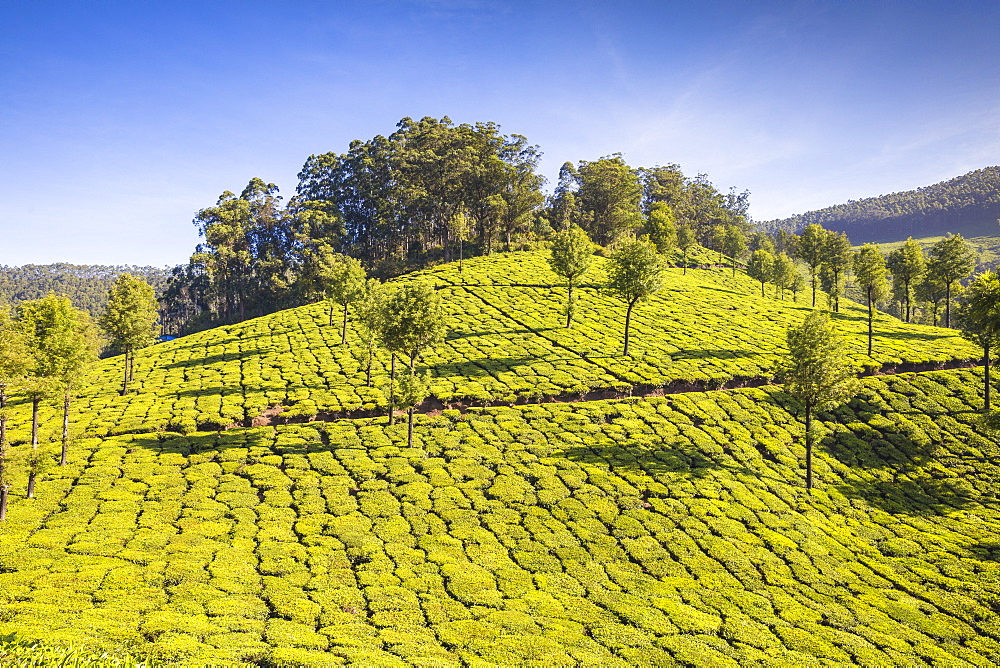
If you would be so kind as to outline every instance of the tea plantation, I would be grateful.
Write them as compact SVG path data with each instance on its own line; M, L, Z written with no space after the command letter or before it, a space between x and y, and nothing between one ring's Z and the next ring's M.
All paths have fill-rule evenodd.
M160 344L137 359L138 394L116 396L117 360L106 361L82 397L69 466L48 469L33 500L23 499L26 475L16 472L9 516L0 526L0 662L25 655L24 642L75 648L73 656L128 655L121 663L96 659L92 665L133 665L136 660L190 665L529 666L992 666L1000 664L1000 445L978 427L983 371L977 368L867 377L852 402L819 416L822 437L814 461L817 491L803 491L801 422L779 385L605 401L562 401L437 410L417 416L413 448L407 446L406 426L371 417L209 431L279 404L300 415L378 408L384 401L379 387L365 388L356 337L343 347L320 304ZM783 352L784 330L808 312L807 304L760 297L759 285L723 269L670 270L665 291L637 310L633 360L618 356L623 306L591 287L582 289L578 325L560 328L565 289L542 285L544 255L521 252L422 271L440 286L454 318L450 340L427 357L437 399L507 402L591 391L768 376ZM947 330L907 325L880 315L874 358L866 358L863 311L853 305L836 319L857 361L870 365L974 359L977 351ZM15 410L14 436L23 439L27 412Z
M715 388L735 379L769 377L784 352L785 330L801 321L810 308L802 293L797 302L760 296L760 285L739 272L734 278L729 269L667 269L664 290L637 307L633 320L632 357L621 356L625 304L595 287L605 278L603 257L578 294L578 314L573 329L563 328L565 291L548 268L544 251L491 255L466 261L462 274L454 262L399 279L430 281L440 288L450 315L451 332L446 343L430 352L424 361L433 376L432 394L442 402L507 403L551 397L576 398L598 389L628 393L635 386L648 388L691 383ZM340 346L340 325L328 326L327 305L315 304L204 332L145 349L136 355L134 388L139 392L119 397L122 358L105 360L78 400L76 423L79 433L96 436L168 429L186 432L248 422L273 405L283 406L285 417L309 417L324 413L385 412L389 358L384 352L376 362L372 388L365 383L363 346L351 328L347 346ZM941 362L979 358L980 351L950 330L907 324L884 314L877 319L874 358L866 357L866 310L848 301L836 319L857 364L873 367L910 362ZM14 406L22 427L13 437L27 439L28 405ZM57 428L60 406L47 407L47 422Z
M0 532L0 632L197 662L266 660L275 664L448 665L995 665L1000 659L999 447L973 427L981 377L973 370L867 378L859 398L823 418L826 436L816 468L820 490L809 501L801 493L799 427L777 388L682 394L656 399L478 409L419 417L415 448L406 448L404 427L359 420L267 427L197 435L162 433L85 440L67 468L54 470L34 502L18 502Z

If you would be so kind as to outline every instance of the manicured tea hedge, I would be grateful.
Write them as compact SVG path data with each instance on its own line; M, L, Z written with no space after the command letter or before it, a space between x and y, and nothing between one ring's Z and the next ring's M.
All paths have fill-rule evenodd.
M520 252L468 260L461 275L453 262L399 280L428 280L440 287L452 319L447 343L429 352L425 361L431 370L433 395L445 402L460 400L499 403L607 389L625 391L638 384L654 387L680 381L720 384L734 377L769 376L783 354L786 328L801 321L808 309L802 294L798 303L761 298L757 285L740 272L734 278L728 269L690 270L668 269L664 291L637 307L633 323L633 357L623 358L620 354L624 305L594 287L601 282L606 261L602 258L579 291L578 316L573 329L562 328L565 291L547 267L545 252ZM120 358L104 361L78 401L75 419L79 432L89 436L171 430L184 433L215 428L258 416L271 405L284 405L288 417L385 409L389 358L382 353L375 366L375 387L365 387L360 344L352 330L347 347L339 345L339 328L327 326L326 306L317 304L199 333L141 351L136 357L136 393L119 397ZM836 320L857 363L867 365L977 358L978 350L950 330L904 324L886 315L876 321L875 359L866 357L866 318L860 306L848 304ZM14 405L13 437L27 439L29 408L23 401ZM43 407L50 436L59 430L58 405Z
M820 418L824 435L815 459L818 490L810 500L802 491L800 425L778 387L680 395L648 400L533 405L418 416L415 447L406 447L405 427L360 420L189 434L164 433L84 439L68 465L50 472L34 501L23 500L24 480L17 478L9 520L0 527L0 631L62 644L200 663L267 660L274 665L665 665L710 666L913 665L988 666L1000 664L1000 578L999 447L975 427L981 381L978 371L948 371L866 379L857 399Z

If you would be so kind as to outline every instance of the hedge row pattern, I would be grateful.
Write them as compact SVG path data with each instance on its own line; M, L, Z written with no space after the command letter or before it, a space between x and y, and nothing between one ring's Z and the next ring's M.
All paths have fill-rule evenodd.
M33 502L22 499L24 480L17 480L10 518L0 528L0 632L198 663L267 660L276 665L647 665L724 666L917 665L984 666L1000 664L998 505L1000 448L975 427L982 376L969 370L868 378L858 399L820 418L824 436L815 461L818 490L810 500L802 491L800 425L778 387L688 394L655 399L474 409L418 417L415 448L406 447L405 427L362 419L184 435L165 433L84 439L66 467L51 471Z

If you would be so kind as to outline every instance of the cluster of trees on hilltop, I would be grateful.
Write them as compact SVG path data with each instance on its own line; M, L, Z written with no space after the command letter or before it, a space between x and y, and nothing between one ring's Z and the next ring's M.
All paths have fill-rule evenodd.
M992 236L1000 233L997 223L1000 218L1000 166L990 166L940 183L914 190L858 200L850 200L846 203L781 219L756 223L760 229L770 232L781 230L799 232L810 224L819 224L825 228L850 234L856 241L897 241L906 237L938 236L948 231L954 232L961 231L968 235Z
M15 305L23 301L39 299L51 292L68 297L73 304L95 318L104 312L110 287L121 274L127 273L140 277L153 287L157 295L163 293L172 270L165 268L129 266L78 265L63 263L46 265L0 266L0 302Z
M648 233L659 248L675 244L685 250L698 241L707 244L721 239L718 229L734 226L747 230L748 193L719 193L704 174L687 179L677 165L632 169L619 154L563 166L555 192L547 197L542 190L545 180L536 171L541 152L522 135L503 135L495 123L455 124L447 118L402 119L393 134L351 143L347 152L309 156L301 171L295 195L284 204L276 186L254 177L239 195L226 190L214 206L200 210L194 221L204 239L187 265L175 268L163 297L164 329L177 332L239 321L314 300L313 278L332 253L362 259L371 274L385 278L433 264L470 255L525 248L547 243L556 232L577 224L603 246L637 233Z

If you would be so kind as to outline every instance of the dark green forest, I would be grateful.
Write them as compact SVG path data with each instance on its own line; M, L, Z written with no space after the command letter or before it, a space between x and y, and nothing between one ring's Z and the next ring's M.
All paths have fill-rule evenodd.
M827 229L847 233L855 243L900 241L910 236L917 238L942 235L949 232L962 234L967 237L1000 235L1000 166L990 166L943 182L913 190L857 200L793 216L789 218L757 223L760 229L771 232L783 229L792 232L798 232L811 223L819 224Z
M81 308L95 318L103 313L111 284L123 273L130 273L146 280L158 294L164 290L171 272L169 268L142 266L79 265L67 263L56 263L46 265L0 266L0 302L15 305L19 302L41 298L51 292L68 297L76 307Z

